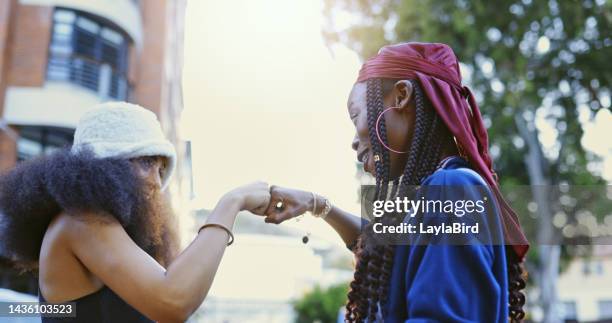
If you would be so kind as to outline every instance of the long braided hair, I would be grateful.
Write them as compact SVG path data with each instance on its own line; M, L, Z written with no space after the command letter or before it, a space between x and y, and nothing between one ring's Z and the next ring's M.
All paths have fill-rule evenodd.
M375 162L376 181L375 200L381 200L408 197L423 178L433 173L442 155L445 139L452 140L450 132L440 119L423 92L418 82L411 80L416 109L416 115L412 139L408 152L408 157L401 177L390 184L390 166L389 151L379 142L376 132L376 124L378 117L384 110L383 98L392 88L397 80L381 79L367 80L367 113L368 129ZM365 233L371 231L374 224L380 221L387 223L394 221L401 221L401 217L383 216L374 219L363 231L355 247L357 262L353 280L350 284L345 320L351 323L372 322L380 310L385 308L381 306L386 303L395 249L395 245L374 243L371 236ZM525 302L525 296L521 291L525 286L522 264L510 246L506 247L509 290L509 322L520 322L524 316L523 306ZM381 139L387 142L385 119L381 118L379 129ZM389 195L389 185L391 190Z

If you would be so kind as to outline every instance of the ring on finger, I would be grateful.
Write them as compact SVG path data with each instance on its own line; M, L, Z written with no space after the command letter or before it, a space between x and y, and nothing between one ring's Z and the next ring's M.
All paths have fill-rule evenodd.
M282 199L277 202L276 201L275 208L278 211L282 211L284 207L284 204Z

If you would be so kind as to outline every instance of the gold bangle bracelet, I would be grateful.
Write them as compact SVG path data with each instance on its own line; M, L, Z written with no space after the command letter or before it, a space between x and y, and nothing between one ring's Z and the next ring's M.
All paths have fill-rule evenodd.
M208 223L201 226L198 231L198 235L204 228L211 227L217 227L222 229L227 232L227 233L229 236L229 241L227 244L227 246L231 245L234 241L234 236L232 232L228 228L223 225L216 223Z

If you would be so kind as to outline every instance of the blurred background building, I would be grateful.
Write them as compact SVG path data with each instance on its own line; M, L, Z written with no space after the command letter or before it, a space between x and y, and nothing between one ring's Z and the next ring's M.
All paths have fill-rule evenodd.
M592 254L587 257L573 259L566 270L560 275L559 282L559 295L562 317L569 322L575 321L580 322L612 322L612 282L610 277L612 276L612 245L594 245Z
M181 76L185 1L179 0L140 1L136 0L2 0L0 7L0 171L5 171L21 161L42 154L46 154L72 143L74 130L81 115L90 107L100 102L120 100L140 104L156 113L168 138L174 143L178 151L178 168L169 192L178 214L186 214L181 209L191 197L191 150L189 142L181 140L178 126L182 107ZM3 266L0 270L0 286L32 293L37 293L37 282L32 278L18 278ZM179 220L180 229L191 227L188 216Z

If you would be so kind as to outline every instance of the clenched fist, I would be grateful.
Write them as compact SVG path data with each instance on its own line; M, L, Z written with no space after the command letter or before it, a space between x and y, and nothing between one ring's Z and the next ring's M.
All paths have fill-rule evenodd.
M279 224L287 220L301 215L308 211L312 211L314 202L312 193L310 192L276 186L272 186L270 189L271 198L267 209L263 215L265 216L265 222L270 223Z
M245 210L258 215L264 215L270 203L271 196L268 184L264 182L259 181L239 187L226 194L231 197L237 200L240 206L240 210Z

